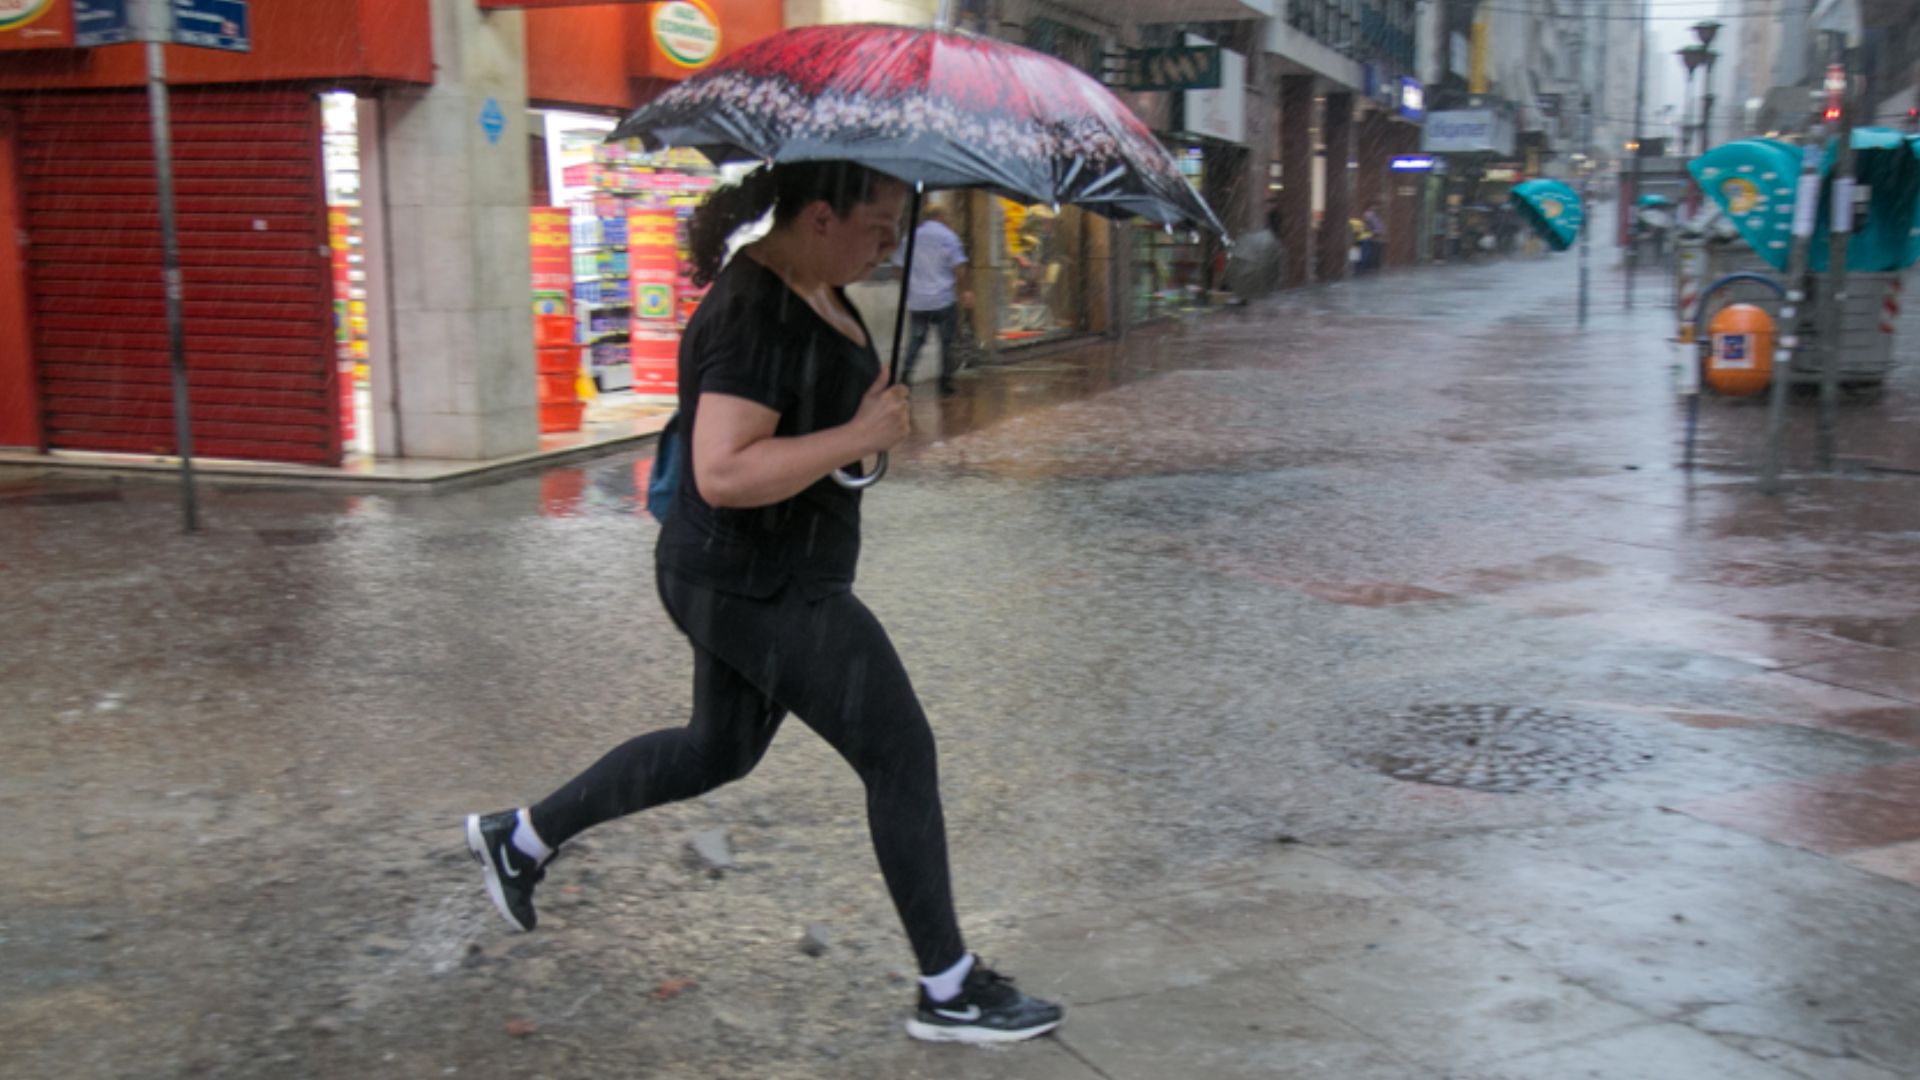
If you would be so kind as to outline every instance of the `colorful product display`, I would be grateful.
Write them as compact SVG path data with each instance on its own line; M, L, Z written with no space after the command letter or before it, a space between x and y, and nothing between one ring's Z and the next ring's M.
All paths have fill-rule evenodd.
M350 452L369 453L373 451L370 392L369 343L363 221L361 215L357 98L348 92L323 95L323 159L326 179L328 231L339 391L339 421L342 443Z

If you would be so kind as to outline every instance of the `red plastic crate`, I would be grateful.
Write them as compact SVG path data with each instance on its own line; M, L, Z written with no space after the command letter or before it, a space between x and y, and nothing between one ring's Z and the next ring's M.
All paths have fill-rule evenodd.
M575 342L575 320L569 315L536 315L535 320L535 343L538 348L544 348L570 345Z
M578 346L568 345L561 347L544 347L537 349L537 369L541 375L572 375L579 370Z
M568 402L543 402L540 406L540 430L542 434L579 431L581 429L585 403L575 400Z

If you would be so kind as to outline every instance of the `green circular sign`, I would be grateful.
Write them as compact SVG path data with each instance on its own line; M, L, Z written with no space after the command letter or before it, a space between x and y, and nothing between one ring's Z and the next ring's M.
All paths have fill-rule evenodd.
M668 60L681 67L696 68L707 66L717 56L721 41L721 33L717 20L706 6L693 0L671 0L655 7L651 21L654 40Z

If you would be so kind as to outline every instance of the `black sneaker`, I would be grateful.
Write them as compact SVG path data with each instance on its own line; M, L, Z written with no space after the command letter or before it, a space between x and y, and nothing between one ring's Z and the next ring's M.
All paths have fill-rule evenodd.
M1013 986L1013 979L998 974L977 961L964 980L960 994L950 1001L934 1003L922 988L915 1017L906 1022L907 1033L915 1039L979 1044L1020 1041L1049 1032L1061 1024L1065 1015L1061 1006L1031 997Z
M536 924L536 916L532 901L533 887L544 878L544 870L538 861L515 848L511 839L519 821L517 810L485 815L469 815L466 820L466 839L472 857L483 866L488 894L501 915L519 931L532 931Z

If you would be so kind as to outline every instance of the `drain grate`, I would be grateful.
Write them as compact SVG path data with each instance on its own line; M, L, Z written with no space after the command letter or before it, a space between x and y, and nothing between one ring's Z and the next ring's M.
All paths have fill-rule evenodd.
M1599 719L1552 712L1534 707L1487 704L1435 704L1418 706L1396 715L1369 747L1354 754L1356 760L1395 779L1495 793L1564 788L1598 782L1646 764L1654 757L1645 747L1613 725Z

